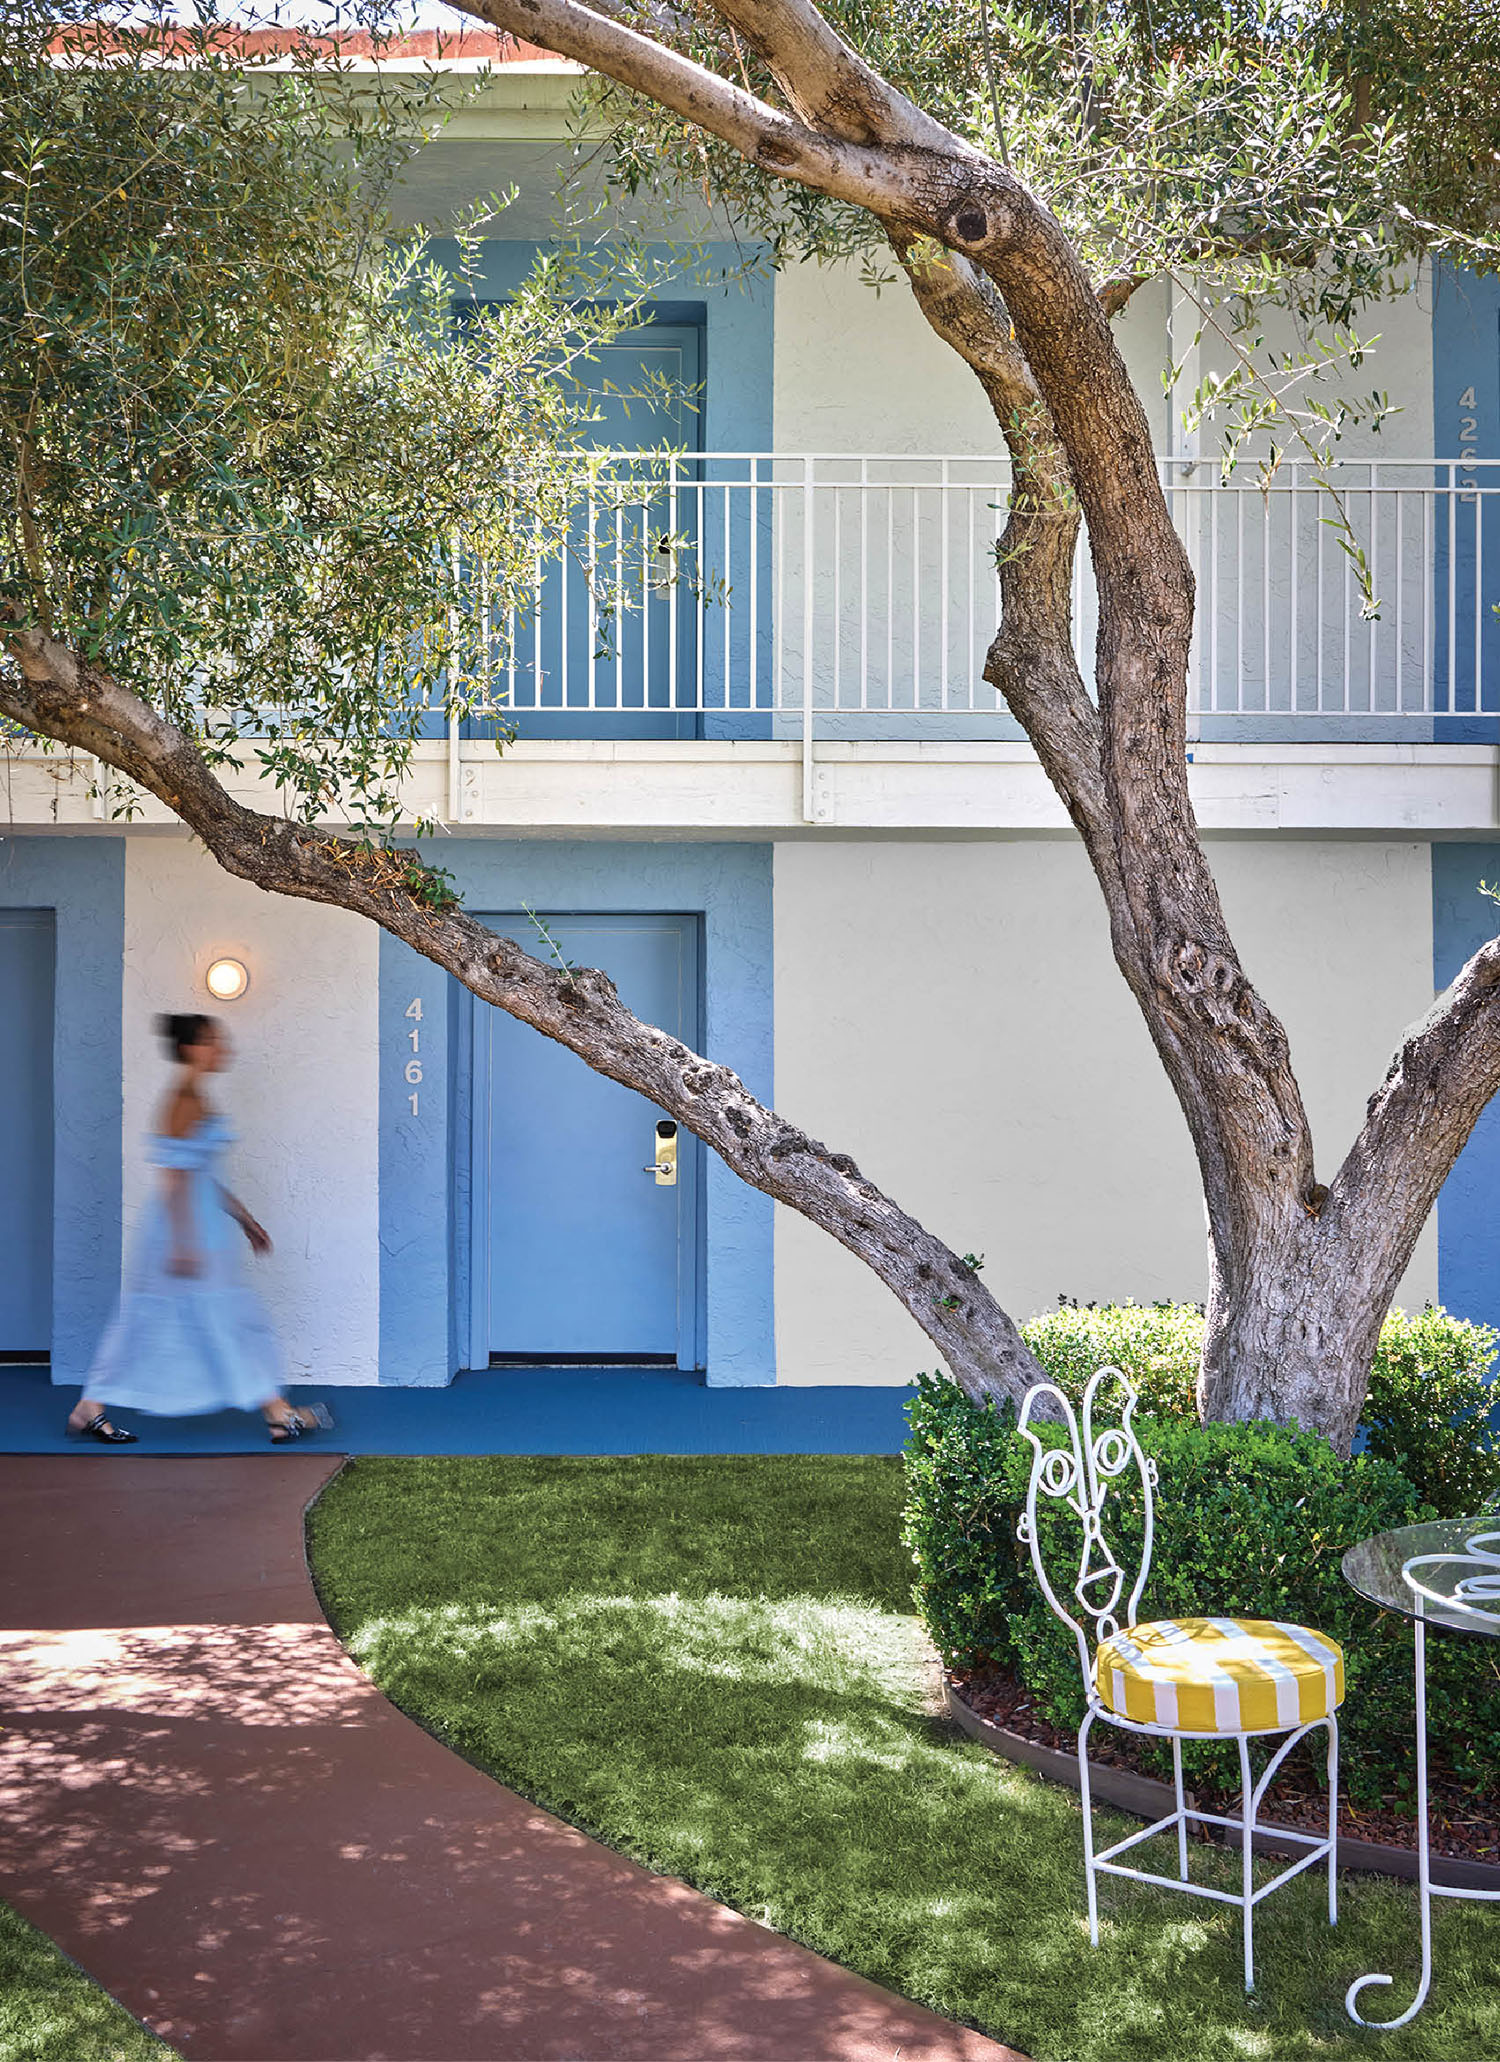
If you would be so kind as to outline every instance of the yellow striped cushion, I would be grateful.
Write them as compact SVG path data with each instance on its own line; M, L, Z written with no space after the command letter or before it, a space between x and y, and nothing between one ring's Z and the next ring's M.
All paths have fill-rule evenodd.
M1288 1729L1328 1715L1344 1701L1343 1651L1334 1640L1309 1628L1276 1622L1222 1618L1191 1618L1138 1624L1101 1642L1093 1674L1097 1692L1107 1709L1136 1721L1186 1732L1246 1732Z

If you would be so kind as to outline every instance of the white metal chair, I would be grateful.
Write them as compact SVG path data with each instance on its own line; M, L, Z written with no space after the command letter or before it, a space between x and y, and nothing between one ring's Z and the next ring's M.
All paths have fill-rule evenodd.
M1291 1878L1327 1858L1329 1924L1337 1924L1336 1831L1339 1708L1344 1692L1342 1653L1336 1642L1310 1629L1278 1622L1209 1618L1140 1622L1136 1613L1151 1565L1156 1465L1144 1455L1131 1423L1138 1394L1120 1370L1106 1366L1090 1378L1078 1413L1054 1384L1037 1384L1026 1397L1017 1429L1034 1448L1026 1508L1017 1528L1049 1606L1075 1634L1088 1702L1078 1744L1090 1934L1099 1943L1097 1876L1109 1873L1241 1907L1245 1987L1254 1988L1253 1915L1255 1906ZM1094 1848L1087 1740L1094 1721L1172 1742L1175 1810L1097 1854ZM1257 1890L1252 1879L1253 1844L1261 1802L1289 1750L1320 1725L1327 1731L1329 1819L1327 1836L1277 1829L1277 1838L1309 1849ZM1241 1815L1230 1818L1189 1808L1183 1794L1182 1739L1236 1741L1242 1781ZM1064 1502L1078 1520L1083 1541L1071 1594L1093 1637L1051 1586L1044 1562L1038 1496ZM1190 1821L1238 1832L1243 1860L1239 1894L1189 1880L1187 1827ZM1144 1526L1140 1565L1121 1610L1127 1576L1106 1537L1104 1517L1107 1498L1127 1471L1139 1483ZM1178 1878L1129 1867L1119 1859L1136 1845L1176 1829ZM1050 1399L1067 1435L1067 1445L1048 1445L1031 1424L1040 1400ZM1285 1734L1257 1782L1252 1779L1250 1740ZM1111 1423L1097 1430L1101 1390L1118 1384Z

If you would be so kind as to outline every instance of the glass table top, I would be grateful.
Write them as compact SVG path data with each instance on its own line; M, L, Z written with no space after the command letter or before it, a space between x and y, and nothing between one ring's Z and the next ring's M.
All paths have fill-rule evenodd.
M1377 1605L1443 1628L1500 1638L1500 1511L1478 1517L1419 1524L1372 1537L1348 1549L1341 1560L1344 1578L1358 1593Z

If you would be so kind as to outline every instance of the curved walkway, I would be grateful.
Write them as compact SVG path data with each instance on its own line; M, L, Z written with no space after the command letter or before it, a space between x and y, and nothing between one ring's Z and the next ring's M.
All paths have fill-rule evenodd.
M190 2062L815 2062L1021 2062L1012 2052L907 2003L687 1888L635 1866L470 1768L388 1704L345 1655L323 1619L302 1558L302 1510L338 1464L325 1455L272 1454L234 1459L0 1457L0 1892Z

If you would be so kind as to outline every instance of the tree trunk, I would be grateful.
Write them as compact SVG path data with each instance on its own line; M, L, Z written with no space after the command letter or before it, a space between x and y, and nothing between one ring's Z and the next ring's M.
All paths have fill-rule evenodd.
M1201 1417L1208 1421L1272 1421L1322 1433L1338 1453L1347 1457L1358 1422L1380 1329L1388 1304L1354 1294L1310 1251L1249 1270L1239 1296L1230 1295L1216 1279L1211 1290L1198 1394Z
M1347 1455L1358 1423L1381 1326L1409 1257L1411 1243L1393 1219L1387 1222L1384 1238L1351 1264L1345 1240L1312 1222L1236 1256L1232 1269L1213 1264L1198 1395L1201 1416L1208 1421L1271 1420L1321 1432L1341 1455Z
M1266 1237L1224 1266L1211 1254L1211 1281L1198 1396L1203 1419L1229 1421L1271 1420L1322 1432L1340 1453L1348 1454L1390 1292L1348 1280L1336 1257L1342 1242L1329 1243L1310 1222L1305 1231L1286 1226L1284 1237Z

